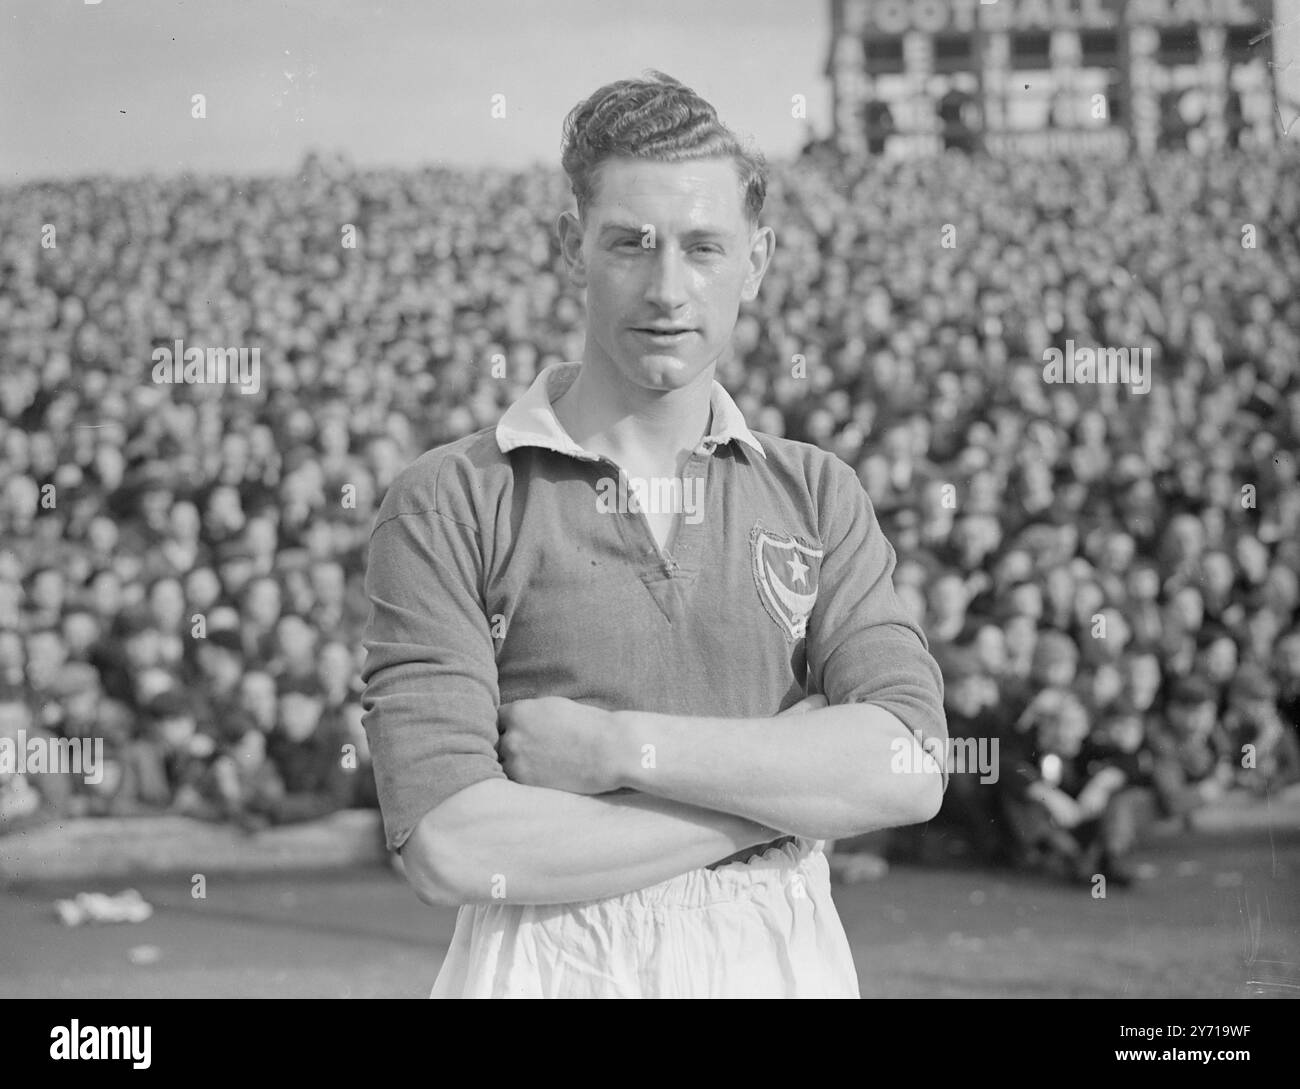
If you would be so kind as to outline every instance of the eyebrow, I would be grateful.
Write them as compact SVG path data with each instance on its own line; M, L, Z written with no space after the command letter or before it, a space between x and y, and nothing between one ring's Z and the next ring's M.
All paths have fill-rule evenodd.
M720 228L710 226L692 228L684 233L682 237L687 241L714 240L725 240L731 238L731 233ZM648 224L632 224L628 222L607 223L601 230L598 237L602 240L608 236L624 234L633 234L640 236Z

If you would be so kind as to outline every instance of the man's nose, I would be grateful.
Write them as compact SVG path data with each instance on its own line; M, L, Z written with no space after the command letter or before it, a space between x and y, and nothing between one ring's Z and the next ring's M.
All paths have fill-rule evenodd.
M665 310L678 308L687 302L686 289L686 273L683 263L683 256L675 247L662 245L652 250L651 270L646 295L648 301Z

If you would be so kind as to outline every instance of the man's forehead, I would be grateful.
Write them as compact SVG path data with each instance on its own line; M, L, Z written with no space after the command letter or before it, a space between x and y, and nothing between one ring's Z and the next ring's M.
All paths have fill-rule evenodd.
M674 162L618 158L604 161L597 170L592 201L588 210L589 217L604 223L630 217L641 222L636 213L652 208L661 212L672 212L697 220L712 220L716 226L728 228L744 216L744 193L734 164L728 157Z

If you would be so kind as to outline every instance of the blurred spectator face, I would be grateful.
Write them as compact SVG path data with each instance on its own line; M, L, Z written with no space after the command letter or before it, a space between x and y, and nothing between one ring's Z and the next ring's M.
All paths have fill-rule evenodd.
M164 534L170 529L170 511L173 501L173 496L170 490L160 487L149 487L141 497L141 512L146 525L155 533Z
M7 619L18 617L23 599L23 591L18 579L0 578L0 617Z
M209 568L197 568L185 575L185 595L188 607L196 612L207 612L221 597L221 585L215 573Z
M319 723L322 708L319 699L307 694L296 692L288 692L281 695L279 703L281 728L288 739L293 742L303 742L314 734Z
M26 654L23 639L15 630L0 630L0 682L11 685L17 686L22 684L25 673Z
M241 769L248 771L255 770L264 764L266 757L266 735L259 730L246 730L232 750L231 755Z
M19 700L1 700L0 705L0 738L6 738L14 741L18 740L20 733L30 730L32 723L32 713L26 704Z
M1145 738L1145 728L1142 718L1136 714L1124 714L1111 718L1104 726L1102 732L1102 740L1122 752L1131 754L1136 752L1141 748Z
M995 677L1001 675L1007 666L1008 655L1005 635L1002 629L992 624L985 624L978 629L974 642L974 649L982 667Z
M1193 515L1176 515L1169 523L1165 536L1165 544L1170 559L1174 564L1194 561L1199 557L1204 545L1204 527ZM1202 470L1200 466L1194 463L1188 463L1193 473L1198 475Z
M156 629L150 627L131 632L124 640L122 646L127 663L133 671L140 672L160 664L162 657L162 648L160 634Z
M1216 551L1205 554L1201 561L1201 574L1202 580L1210 597L1219 602L1225 602L1229 597L1235 581L1235 574L1231 560L1225 553Z
M27 636L27 658L26 669L28 682L34 689L43 690L49 688L54 682L67 661L66 649L59 635L52 631L40 631Z
M1256 538L1249 535L1243 535L1237 539L1235 546L1235 559L1246 580L1252 584L1257 585L1266 579L1269 560L1267 547Z
M1211 680L1218 684L1226 684L1235 675L1238 662L1237 644L1227 636L1217 638L1207 645L1198 656L1198 665Z
M92 551L98 556L107 557L111 555L117 546L119 534L116 524L110 519L101 515L93 518L87 527L87 540Z
M63 574L57 569L47 568L37 573L32 581L29 593L29 598L33 606L39 611L58 613L62 610L65 597L65 582Z
M990 677L979 675L968 675L958 678L945 692L945 703L956 714L965 718L974 718L983 710L996 704L998 697L996 684Z
M299 664L313 661L315 650L315 634L309 625L297 616L289 615L282 618L276 626L275 635L278 648L287 660Z
M1274 673L1285 682L1300 681L1300 630L1292 630L1277 641L1274 657Z
M935 620L941 623L951 621L964 616L967 605L967 595L963 580L955 575L943 575L935 582L930 596L929 605Z
M96 447L93 460L94 472L105 492L115 491L123 482L125 470L125 463L121 450L111 445L102 443Z
M4 509L8 516L10 526L16 536L24 536L31 533L40 497L40 490L34 481L22 476L10 477L4 488L6 503Z
M982 514L996 515L1001 504L1001 500L997 475L991 472L976 472L971 478L968 508Z
M1154 568L1144 566L1131 569L1127 581L1127 593L1136 602L1148 601L1153 602L1158 599L1160 588L1160 580L1158 572Z
M950 507L945 507L942 503L942 491L943 485L939 482L932 482L925 490L925 496L922 502L923 518L921 529L923 540L932 545L945 541L951 533L955 517L955 511Z
M1006 647L1008 652L1008 671L1017 676L1025 677L1030 674L1038 637L1036 621L1032 618L1023 616L1015 616L1006 622L1004 626Z
M1203 602L1199 591L1192 587L1182 587L1171 597L1169 611L1171 620L1184 632L1193 633L1199 631L1203 621L1204 611Z
M1064 699L1056 712L1044 716L1039 729L1039 745L1045 752L1054 753L1068 759L1078 755L1089 732L1088 716L1083 706L1075 698Z
M180 582L174 578L160 578L149 588L148 605L151 617L161 631L169 632L178 630L183 623L185 616L185 598Z
M178 541L189 543L197 541L201 528L201 520L197 507L187 501L180 501L173 505L170 512L169 521L171 535Z
M1206 700L1198 703L1174 703L1170 705L1168 716L1171 724L1181 739L1194 742L1203 741L1212 733L1218 714L1218 709L1213 701Z
M318 434L317 440L322 453L329 458L339 458L347 454L349 448L350 438L346 422L337 418L328 418L322 422Z
M1103 570L1116 574L1120 574L1128 570L1135 553L1135 541L1126 533L1114 533L1108 537L1103 545L1100 564Z
M122 598L121 581L114 571L105 570L96 574L90 585L91 602L96 612L105 619L115 617L122 607Z
M1075 592L1075 579L1069 568L1059 564L1048 571L1045 578L1045 586L1047 597L1054 614L1069 615L1073 604Z
M1045 687L1067 688L1075 681L1078 665L1078 651L1072 639L1057 631L1044 631L1039 635L1033 657L1032 679Z
M332 562L319 562L312 565L310 572L310 584L318 602L327 606L336 606L342 603L345 590L345 578L343 569L339 564Z
M242 481L247 473L249 457L249 445L245 436L238 433L229 433L223 436L221 446L221 458L222 464L221 479L233 485Z
M1010 597L1011 605L1018 615L1037 621L1043 616L1043 604L1041 591L1036 583L1026 582L1015 587L1011 592Z
M1105 597L1104 592L1096 583L1084 580L1077 585L1074 604L1075 612L1075 620L1079 627L1086 630L1090 630L1093 622L1092 618L1101 611Z
M927 570L921 563L910 560L902 560L895 569L894 582L896 587L906 585L919 588L924 586L929 578Z
M1160 665L1157 656L1150 654L1140 654L1126 659L1124 671L1127 697L1138 712L1145 712L1152 707L1162 680Z
M65 668L65 676L68 669L81 668L88 671L84 678L73 691L63 696L63 706L71 723L81 727L74 732L84 736L93 728L103 696L97 671L93 667L83 663L75 663Z
M233 486L223 485L214 489L209 497L204 519L205 524L218 540L239 532L244 528L245 518L238 491Z
M241 657L230 649L205 641L200 641L197 650L197 661L201 671L215 689L227 692L236 687L243 671L243 663Z
M1123 680L1119 671L1113 664L1103 663L1094 670L1091 683L1091 698L1093 707L1098 708L1108 707L1118 700L1123 690Z
M975 570L983 565L987 557L994 553L1002 541L1001 527L995 518L981 515L964 516L956 525L956 543L961 555L961 563L966 570Z
M248 521L245 534L245 543L255 560L265 561L274 557L278 542L278 531L274 522L267 517L256 517Z
M995 573L995 580L999 585L1004 586L1012 585L1029 580L1033 573L1033 559L1026 551L1015 549L1004 554L998 563Z
M332 696L340 696L346 692L353 679L354 665L351 653L346 645L332 640L320 649L317 673L317 678L323 689Z
M274 679L267 673L259 671L244 673L240 681L239 690L239 704L253 719L260 730L269 731L276 721L277 703L276 689Z
M873 455L859 461L858 474L864 489L870 497L878 501L891 493L889 464L882 455Z
M1094 649L1103 657L1118 660L1131 641L1132 631L1124 615L1114 608L1108 607L1099 612L1105 627L1096 626L1089 632L1090 636L1093 630L1099 633L1104 631L1104 637L1098 637L1091 640L1095 645Z
M100 624L93 613L82 610L66 613L61 624L62 639L71 657L85 658L100 637Z
M306 573L302 570L294 569L285 572L283 590L288 598L291 611L301 615L310 613L315 604L315 598Z
M223 588L230 598L238 597L255 573L253 561L249 557L242 555L232 555L221 560L219 564L219 577Z
M197 730L195 717L191 714L170 714L159 719L157 726L158 736L167 749L174 752L187 749Z
M273 578L260 578L253 581L248 587L245 602L245 612L249 620L259 628L268 631L274 627L281 615L281 597L279 585Z
M1267 661L1273 653L1276 640L1282 626L1281 617L1270 608L1262 608L1251 612L1246 621L1249 656L1258 660Z
M1284 615L1294 610L1300 597L1300 584L1296 572L1280 565L1275 565L1269 570L1264 589L1264 596L1271 606Z

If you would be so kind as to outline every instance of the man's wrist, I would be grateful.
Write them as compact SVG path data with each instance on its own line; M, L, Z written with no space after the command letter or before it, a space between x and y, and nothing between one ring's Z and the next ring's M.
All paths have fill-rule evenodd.
M644 721L645 713L633 710L611 711L608 727L610 738L609 754L610 770L616 789L642 789L645 771L655 766L655 748L645 737Z

